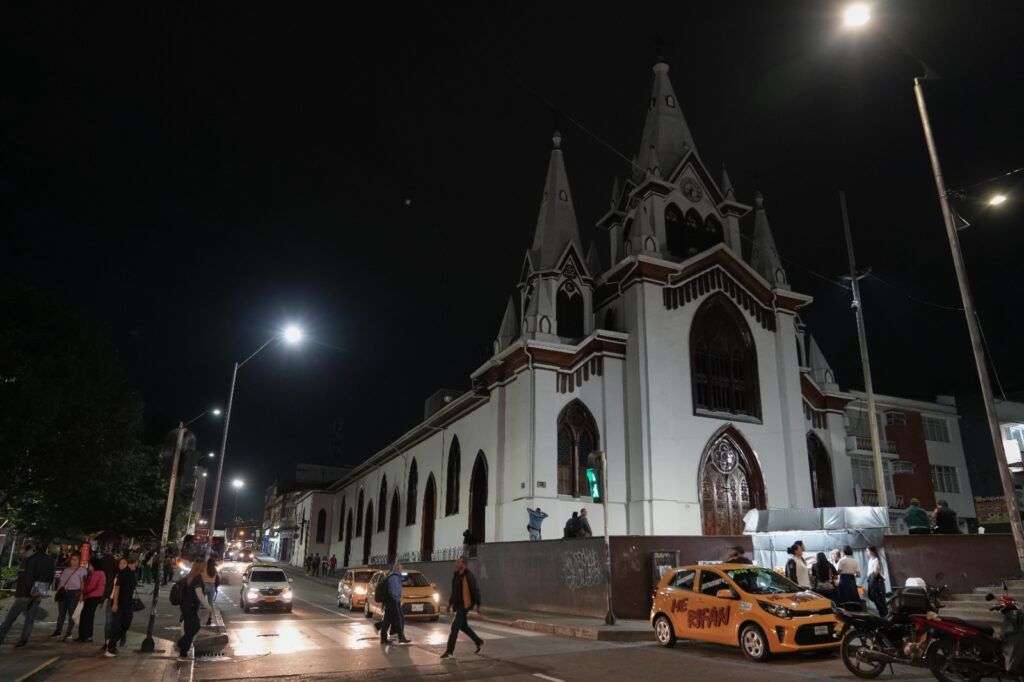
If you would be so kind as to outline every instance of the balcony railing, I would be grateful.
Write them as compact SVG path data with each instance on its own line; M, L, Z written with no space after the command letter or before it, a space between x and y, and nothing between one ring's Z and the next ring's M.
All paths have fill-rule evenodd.
M856 452L860 453L871 454L873 451L870 436L847 436L847 450L850 452ZM881 440L879 444L881 453L891 455L897 456L898 453L895 442L888 440Z
M879 497L876 489L860 488L854 488L857 494L858 506L878 506L879 502ZM904 505L904 500L902 495L888 493L888 508L893 509L903 509Z

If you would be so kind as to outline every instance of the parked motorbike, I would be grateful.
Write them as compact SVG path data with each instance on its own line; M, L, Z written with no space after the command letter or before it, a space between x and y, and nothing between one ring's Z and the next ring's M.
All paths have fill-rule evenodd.
M834 611L837 617L845 625L840 653L844 664L850 672L859 677L867 679L878 677L888 665L896 663L920 667L931 667L930 659L942 660L945 656L948 644L938 644L930 635L931 631L921 624L940 609L939 595L946 588L926 587L904 587L893 590L888 600L889 614L884 618L861 609L836 607Z
M975 682L984 678L997 678L1001 680L1024 680L1024 615L1017 601L1007 595L997 598L990 593L984 599L997 602L989 610L1000 612L1003 617L1001 637L996 637L993 626L952 618L936 618L927 624L935 641L945 648L948 653L942 658L931 662L930 668L935 678L943 682Z

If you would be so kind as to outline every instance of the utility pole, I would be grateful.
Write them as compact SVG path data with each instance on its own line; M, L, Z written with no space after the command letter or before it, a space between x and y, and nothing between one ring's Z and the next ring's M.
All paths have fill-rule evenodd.
M613 611L611 572L611 557L609 531L607 476L607 468L606 453L602 451L595 451L588 456L590 468L594 468L599 464L601 473L601 481L600 488L603 517L605 556L605 572L607 607L605 621L607 625L616 625L616 618Z
M989 429L996 458L1010 523L1021 568L1024 572L1024 535L1016 492L1010 473L994 403L994 398L986 364L983 343L965 265L958 238L953 213L951 209L927 110L922 83L923 77L914 78L914 91L945 225L961 296Z
M165 513L160 542L155 580L146 637L141 644L140 653L152 653L155 647L153 633L158 606L159 590L163 577L164 562L177 480L177 473L185 429L183 422L179 422L169 481L169 486L165 509Z
M878 500L878 506L888 509L888 498L885 486L885 473L881 456L879 434L865 328L858 276L856 269L852 238L844 190L839 193L850 272L853 300L851 306L854 310L857 324L859 344L867 402L869 425Z

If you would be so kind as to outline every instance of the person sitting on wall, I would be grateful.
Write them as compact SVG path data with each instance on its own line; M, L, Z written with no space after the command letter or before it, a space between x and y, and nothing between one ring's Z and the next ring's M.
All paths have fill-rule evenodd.
M568 519L564 527L563 534L563 538L573 538L577 537L579 521L579 513L574 510L570 519Z
M931 520L928 514L924 509L920 507L920 501L916 498L912 498L908 507L904 513L904 520L908 527L909 534L931 534Z
M586 508L581 508L578 520L578 528L577 537L585 538L592 537L593 533L587 517L587 512Z
M950 509L946 500L939 500L938 505L933 513L934 525L934 532L941 534L959 534L960 532L957 515L955 511Z

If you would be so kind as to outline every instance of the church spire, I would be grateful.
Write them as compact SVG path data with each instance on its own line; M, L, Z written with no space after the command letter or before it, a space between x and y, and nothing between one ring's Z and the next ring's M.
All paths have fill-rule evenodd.
M641 171L655 167L651 161L652 151L660 163L661 174L666 177L670 176L687 151L695 150L693 139L668 76L669 66L664 60L659 60L653 67L654 81L643 131L640 148L641 155L638 166Z
M720 188L724 199L729 200L735 200L735 192L724 162L722 163L722 175Z
M499 352L512 344L519 335L519 326L515 303L511 296L507 304L495 344L495 351Z
M758 191L755 196L755 220L752 249L750 255L750 265L774 288L789 289L786 274L776 247L766 213L763 204L763 195Z
M561 136L556 130L552 138L553 144L533 244L533 264L536 269L547 269L556 267L560 258L568 244L575 244L578 253L583 254L576 217L561 148L560 150Z

